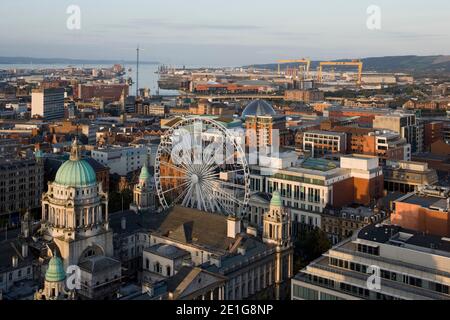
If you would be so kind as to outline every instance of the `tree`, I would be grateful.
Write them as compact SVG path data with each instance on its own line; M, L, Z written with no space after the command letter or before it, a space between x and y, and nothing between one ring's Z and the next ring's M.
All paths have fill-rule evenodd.
M133 195L131 190L130 189L126 189L121 192L114 191L109 193L109 211L112 213L122 211L122 204L123 206L123 210L129 210L130 204L132 203L133 199Z
M294 247L294 264L295 270L299 270L306 266L311 262L319 257L331 248L331 244L325 232L319 228L312 229L314 230L300 232L295 242Z

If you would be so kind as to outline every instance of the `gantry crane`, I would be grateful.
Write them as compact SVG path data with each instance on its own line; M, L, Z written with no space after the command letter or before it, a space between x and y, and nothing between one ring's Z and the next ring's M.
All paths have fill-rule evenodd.
M357 84L360 85L362 84L362 80L363 62L360 60L353 60L351 61L345 61L347 62L339 61L330 61L320 62L319 65L317 78L318 82L322 82L322 76L323 66L357 66L358 68L358 75Z
M306 73L308 78L309 76L310 68L311 64L311 60L309 59L295 59L291 60L278 60L278 72L280 75L281 71L280 64L293 63L301 63L306 64Z

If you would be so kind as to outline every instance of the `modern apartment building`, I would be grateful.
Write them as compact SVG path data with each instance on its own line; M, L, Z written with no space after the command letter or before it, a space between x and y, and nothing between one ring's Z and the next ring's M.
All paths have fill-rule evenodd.
M401 113L397 112L388 114L375 116L373 123L373 128L378 129L387 129L399 133L401 137L406 139L411 145L413 153L418 152L422 152L423 144L423 126L419 125L416 119L416 115L413 113Z
M291 296L293 300L450 300L450 242L448 238L444 238L406 229L399 226L384 224L372 224L365 227L352 237L337 245L298 273L291 281Z
M347 145L346 134L342 132L336 132L320 131L315 131L305 132L303 136L303 150L310 153L312 157L320 157L326 154L345 153L347 149Z
M50 88L48 89L40 89L32 91L32 116L37 116L41 117L45 120L54 120L63 119L65 114L64 104L65 92L65 88Z
M347 145L346 153L352 153L378 156L381 163L385 163L386 160L411 160L411 145L396 132L388 130L377 130L370 128L363 128L348 126L336 126L330 128L331 131L345 133L347 137Z
M11 213L16 213L25 210L36 208L40 206L41 195L43 191L44 173L43 167L40 163L33 159L8 159L0 158L0 215Z
M275 115L248 115L245 120L246 132L246 146L259 150L262 148L269 148L285 144L279 139L285 134L286 128L286 120L285 116Z
M375 154L379 157L381 162L384 163L388 160L402 160L407 161L411 160L411 144L407 142L406 138L401 138L399 134L395 132L387 130L382 130L369 134L375 137Z

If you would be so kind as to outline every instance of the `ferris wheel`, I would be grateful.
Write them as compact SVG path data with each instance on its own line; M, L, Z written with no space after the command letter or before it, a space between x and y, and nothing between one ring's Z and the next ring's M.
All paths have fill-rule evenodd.
M245 212L250 196L249 170L243 148L238 141L238 137L217 121L203 117L193 117L181 120L171 127L161 138L155 161L155 184L161 206L165 209L175 205L179 205L208 212L213 212L227 215L240 216Z

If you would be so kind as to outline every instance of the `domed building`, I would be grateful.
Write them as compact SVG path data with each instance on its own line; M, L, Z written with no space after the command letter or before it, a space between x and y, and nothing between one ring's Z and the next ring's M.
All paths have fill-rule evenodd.
M55 252L50 260L47 270L45 274L45 278L44 289L38 291L35 295L35 300L63 300L72 299L75 294L67 292L65 287L66 273L61 258L57 256Z
M246 147L248 147L264 154L271 151L273 147L277 148L281 145L288 145L283 141L290 136L286 126L286 117L283 115L278 115L272 106L267 102L263 100L255 100L248 104L243 113L241 118L245 121L246 137Z
M276 266L274 275L275 277L276 298L279 299L280 295L280 285L286 280L291 278L293 274L293 246L291 230L292 230L291 221L291 213L289 209L284 207L280 192L274 190L268 211L264 213L263 224L263 242L275 246L276 258Z
M242 114L242 118L245 120L248 116L273 116L277 114L273 107L267 101L263 100L254 100L247 105Z
M133 192L133 204L129 207L136 212L140 212L152 210L156 210L155 191L155 186L153 177L150 173L148 169L147 165L143 165L139 178L139 182L135 186Z
M73 265L89 265L89 260L95 258L104 260L110 263L114 254L113 245L113 233L109 226L108 203L108 195L103 192L101 184L97 182L95 172L88 162L81 159L78 141L74 139L69 160L64 163L58 170L54 181L48 184L48 190L42 197L42 228L45 240L54 242L59 251L64 270ZM85 274L89 274L87 279L95 279L98 275L98 270L86 270ZM120 262L113 260L119 264L114 271L120 278Z

